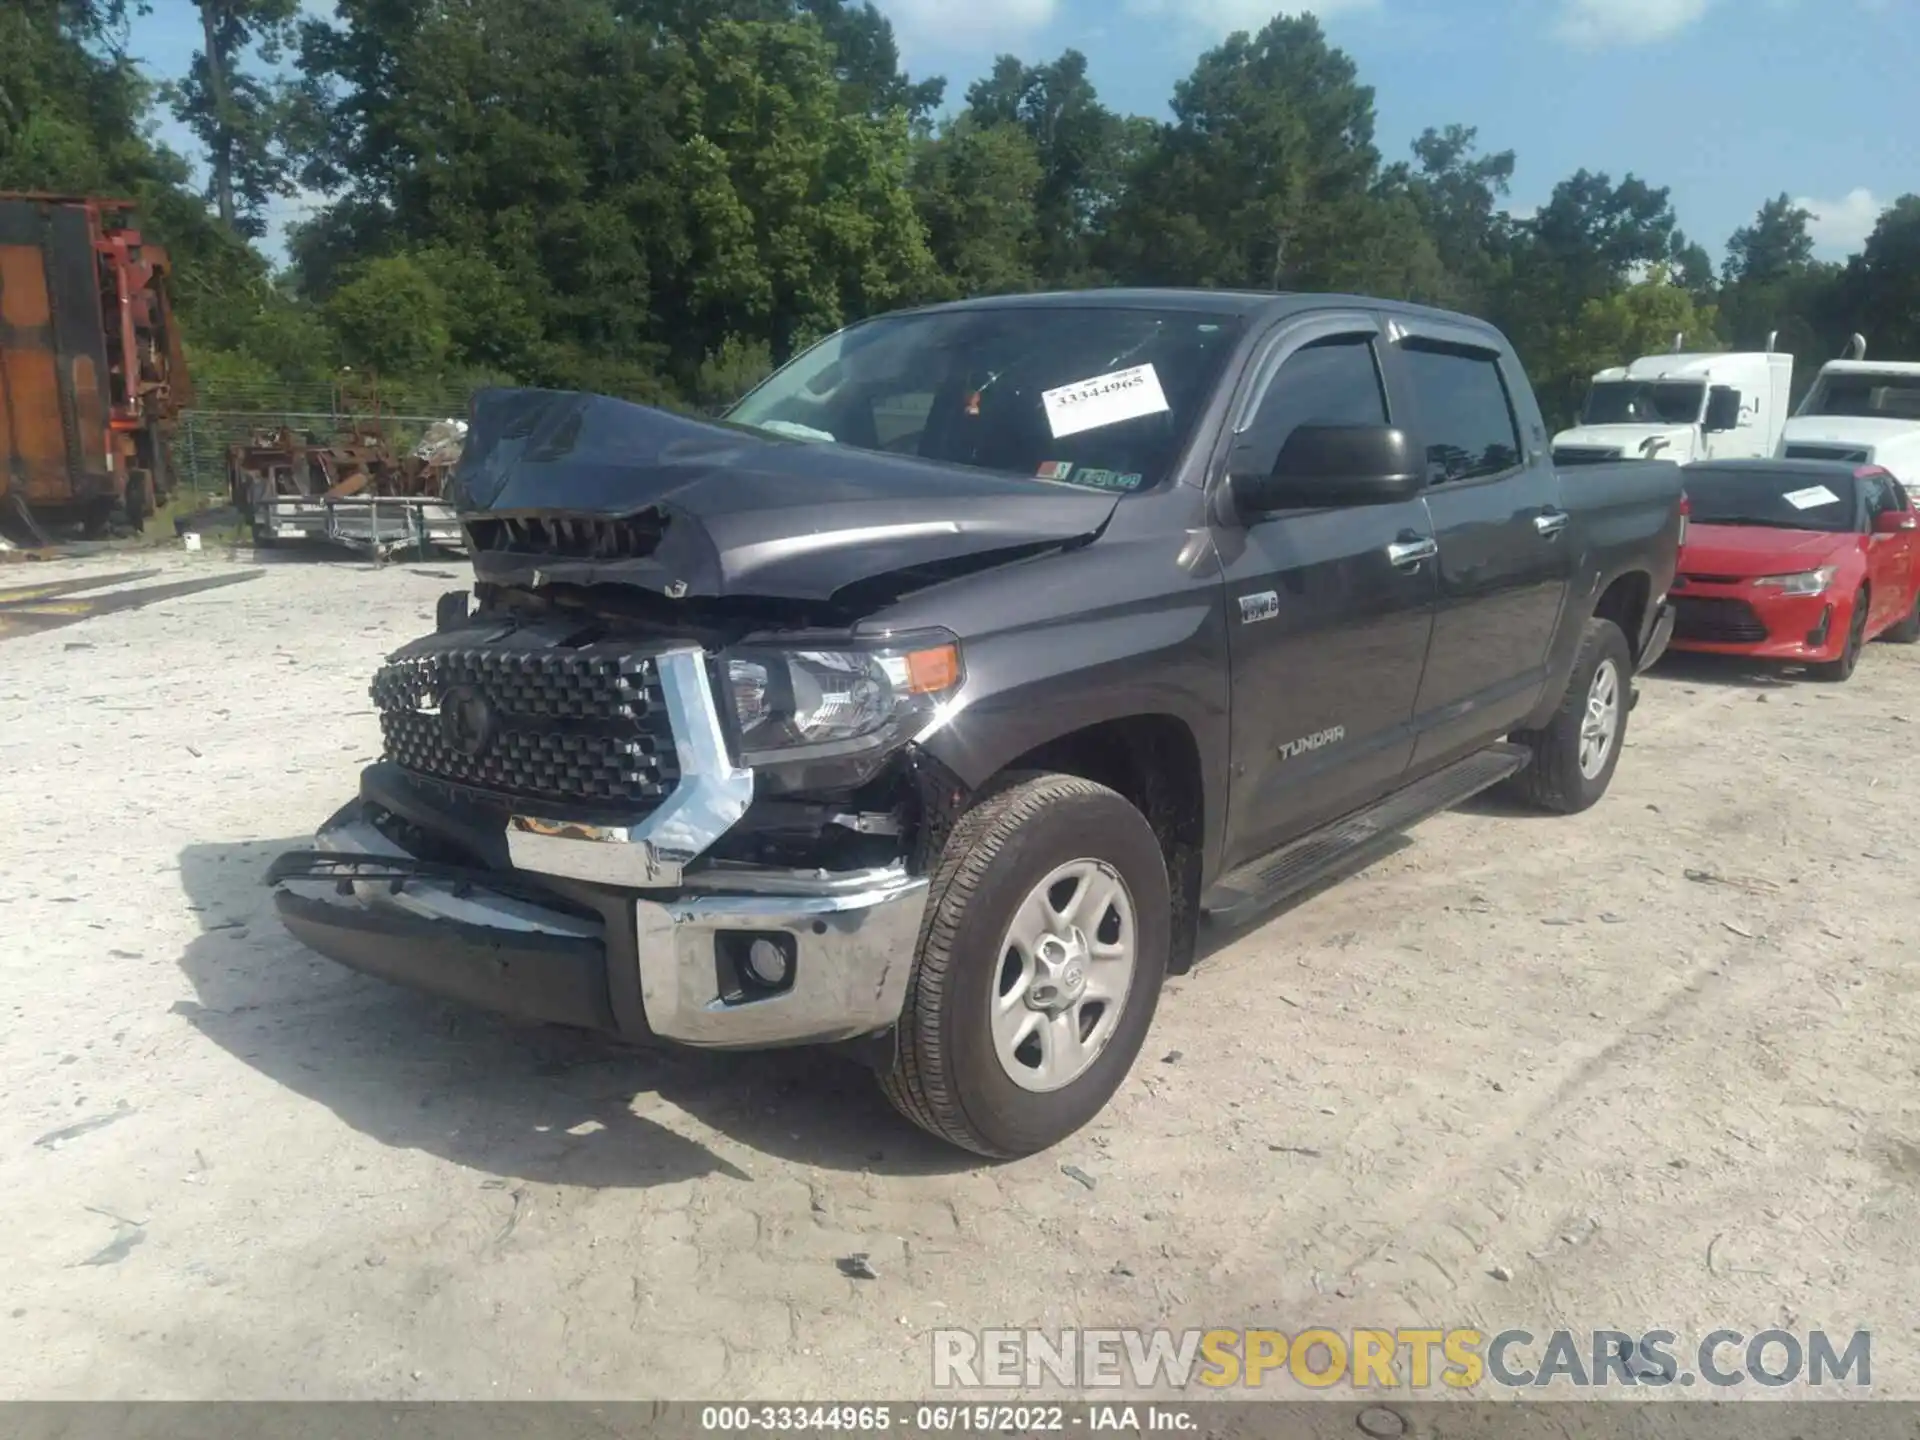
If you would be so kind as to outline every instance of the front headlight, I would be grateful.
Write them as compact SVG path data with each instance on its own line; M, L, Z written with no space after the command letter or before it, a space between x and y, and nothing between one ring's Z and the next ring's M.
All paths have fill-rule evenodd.
M868 648L827 649L740 647L727 652L726 673L738 721L743 763L805 755L823 756L856 754L888 746L922 724L959 689L963 677L958 644L950 636L922 634L896 643Z
M1837 572L1836 567L1828 566L1811 571L1784 575L1760 577L1753 582L1758 586L1778 589L1783 595L1796 596L1811 596L1821 594L1832 582Z

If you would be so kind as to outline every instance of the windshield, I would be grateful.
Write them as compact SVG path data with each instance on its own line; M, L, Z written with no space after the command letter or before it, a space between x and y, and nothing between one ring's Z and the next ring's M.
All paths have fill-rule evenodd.
M1894 419L1920 419L1920 375L1857 373L1828 374L1821 376L1799 413L1808 416L1818 415Z
M798 439L832 443L1122 492L1142 490L1161 481L1175 464L1243 328L1237 316L1176 310L1012 306L884 317L848 328L802 354L732 408L725 420Z
M1856 481L1848 470L1785 473L1777 471L1689 470L1684 485L1693 524L1757 526L1842 533L1856 530Z
M1591 387L1580 418L1583 425L1646 424L1689 425L1700 421L1705 397L1705 384L1691 382L1638 381L1595 382Z

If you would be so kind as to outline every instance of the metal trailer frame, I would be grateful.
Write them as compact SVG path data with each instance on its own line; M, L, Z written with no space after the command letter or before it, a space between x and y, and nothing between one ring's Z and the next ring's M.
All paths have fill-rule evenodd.
M274 545L285 539L322 541L369 555L379 564L411 546L419 559L427 559L431 548L466 551L465 534L455 508L443 499L423 496L299 496L277 495L255 501L250 517L256 542Z

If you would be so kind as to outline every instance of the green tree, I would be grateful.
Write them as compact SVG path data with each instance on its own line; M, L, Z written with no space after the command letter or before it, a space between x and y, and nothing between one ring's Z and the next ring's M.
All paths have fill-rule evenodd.
M1850 260L1840 280L1835 308L1852 329L1868 337L1871 354L1906 358L1920 353L1920 194L1909 194L1895 201L1880 216L1861 253Z
M1014 123L984 123L969 109L935 137L922 142L915 155L913 190L934 259L943 278L942 293L952 296L1005 293L1034 288L1045 249L1037 201L1044 179L1041 161L1026 131Z
M1123 192L1130 152L1130 123L1102 104L1088 75L1086 56L1069 48L1054 62L1030 67L1011 55L1000 56L990 74L969 88L967 116L980 127L1013 127L1025 133L1041 170L1032 198L1040 246L1034 261L1040 283L1062 288L1099 282L1100 275L1093 258L1094 246Z
M207 152L209 177L206 194L225 226L255 239L266 233L268 208L274 198L298 193L291 177L297 163L287 147L298 106L296 88L246 68L250 58L267 67L276 66L291 35L299 0L198 0L204 45L193 55L187 77L166 89L175 116L191 130Z
M1752 223L1737 229L1729 239L1722 277L1729 286L1772 284L1804 273L1814 265L1814 244L1809 228L1812 216L1783 193L1763 204Z
M1729 240L1719 299L1729 340L1738 349L1759 349L1772 337L1778 348L1795 356L1795 388L1803 392L1839 340L1832 332L1843 328L1840 267L1816 261L1809 227L1812 216L1783 194L1763 204L1750 224L1735 231Z
M1429 297L1445 304L1478 312L1485 308L1497 284L1499 242L1507 222L1500 207L1509 192L1517 158L1512 150L1480 155L1475 128L1451 124L1443 130L1427 129L1411 146L1418 168L1401 161L1385 169L1378 189L1384 200L1404 197L1413 224L1426 233L1444 274L1438 293Z
M326 302L326 316L340 340L343 358L351 366L381 374L417 376L438 374L444 370L451 350L448 298L424 267L410 256L390 256L366 260Z

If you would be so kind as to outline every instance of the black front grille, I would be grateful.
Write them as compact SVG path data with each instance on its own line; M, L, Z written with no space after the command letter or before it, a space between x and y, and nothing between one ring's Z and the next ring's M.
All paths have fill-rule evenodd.
M1784 459L1823 460L1861 464L1866 463L1869 457L1869 450L1851 447L1811 444L1790 444L1785 448Z
M574 560L600 560L643 559L653 554L664 532L665 520L658 512L650 511L629 517L581 516L541 516L471 517L464 522L471 554L490 553Z
M1741 644L1762 642L1768 638L1768 630L1747 602L1729 598L1705 597L1675 597L1674 638L1710 643Z
M577 647L462 643L459 634L435 636L406 648L376 674L371 691L386 743L386 757L414 775L511 798L620 809L651 808L667 796L678 777L676 752L654 660L612 643Z
M1613 448L1573 446L1554 447L1552 458L1555 465L1572 466L1612 462L1621 459L1621 451Z
M1735 584L1740 583L1742 577L1713 575L1689 572L1677 578L1682 584Z

